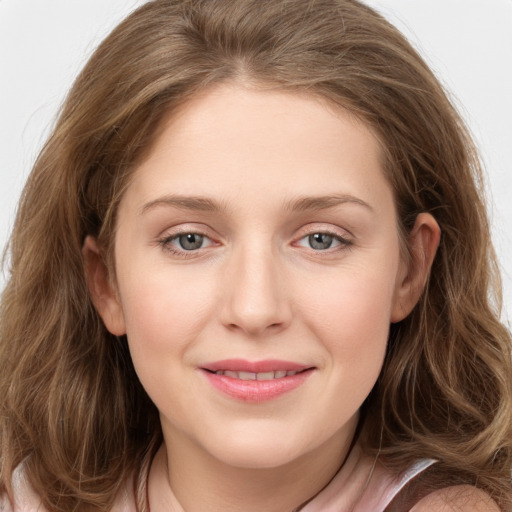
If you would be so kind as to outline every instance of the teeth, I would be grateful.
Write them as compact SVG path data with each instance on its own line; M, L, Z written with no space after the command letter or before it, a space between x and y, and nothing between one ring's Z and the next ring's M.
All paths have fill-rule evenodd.
M262 372L258 373L241 371L219 370L214 373L217 375L221 375L236 379L243 380L256 380L261 381L277 379L295 375L299 372L295 371L289 371L281 370L273 372Z
M256 376L257 380L272 380L276 377L275 376L274 372L264 372L260 373L257 373Z
M242 380L256 380L256 375L258 374L251 372L246 372L240 371L242 372L238 372L238 378Z

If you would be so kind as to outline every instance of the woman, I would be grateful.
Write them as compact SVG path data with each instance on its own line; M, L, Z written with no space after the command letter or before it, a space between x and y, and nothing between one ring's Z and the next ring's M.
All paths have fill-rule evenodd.
M6 510L29 510L40 502L48 510L409 510L494 510L510 508L511 400L510 334L499 321L490 293L499 287L480 188L479 165L466 130L430 71L400 34L371 9L355 1L156 0L129 16L101 45L75 83L56 126L27 183L11 240L12 270L2 301L1 329L2 451L1 479Z

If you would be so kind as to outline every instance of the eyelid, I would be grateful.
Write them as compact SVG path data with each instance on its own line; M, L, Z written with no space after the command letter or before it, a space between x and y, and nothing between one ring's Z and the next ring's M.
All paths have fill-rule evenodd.
M330 253L353 245L353 235L345 229L337 228L318 223L314 223L301 228L298 236L294 238L293 245L297 246L299 242L312 235L317 234L323 234L330 235L339 242L339 244L324 250L316 250L312 248L308 248L315 253ZM304 244L298 246L307 248Z
M162 247L165 251L183 258L192 257L196 257L211 246L215 246L220 244L210 233L211 230L191 224L180 225L166 230L157 238L156 243ZM211 242L205 247L188 250L182 249L171 243L182 235L186 235L191 234L202 236Z
M349 245L350 241L344 238L339 236L332 233L324 232L317 232L307 235L297 240L296 244L302 247L305 247L316 251L317 252L326 252L337 247ZM307 239L311 236L317 234L327 235L331 236L333 240L337 242L337 244L323 250L316 250L311 247L309 247L305 244L301 244L300 242Z
M323 233L328 234L341 239L348 241L352 241L354 237L352 233L346 229L331 225L332 224L316 223L312 223L305 226L301 227L296 238L296 240L304 238L306 236L311 235L317 233Z
M180 223L173 226L169 226L164 229L157 237L159 240L174 237L185 234L196 234L204 236L214 240L213 230L208 226L202 223L186 222L188 223Z
M162 235L157 238L155 242L165 250L173 254L183 258L192 257L196 257L203 253L211 247L222 245L215 237L211 235L211 229L202 225L192 223L188 224L182 224L165 230ZM309 250L315 253L331 253L348 248L353 244L353 236L348 230L319 223L313 223L302 227L294 238L292 245L308 248L298 243L312 234L324 234L332 236L338 243L334 247L330 247L324 250L320 250L309 247ZM207 246L189 250L179 248L170 242L185 234L194 234L199 235L211 241Z
M178 233L170 236L166 238L167 242L175 247L179 250L183 250L186 252L190 252L197 251L211 245L213 242L209 237L203 234L195 232L186 232L182 233ZM196 249L182 249L178 246L172 243L176 241L180 242L181 237L185 236L190 235L201 237L201 242L204 242L206 240L210 242L208 245L199 247Z

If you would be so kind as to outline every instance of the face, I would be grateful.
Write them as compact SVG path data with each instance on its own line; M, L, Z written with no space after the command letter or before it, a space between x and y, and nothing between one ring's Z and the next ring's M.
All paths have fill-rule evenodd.
M108 328L117 335L126 333L135 368L145 389L160 411L165 440L169 446L191 445L206 456L239 467L275 467L315 453L325 447L347 445L353 436L359 409L375 383L383 364L390 322L400 320L410 308L408 266L401 260L393 193L384 177L378 140L367 127L344 110L332 109L315 98L225 85L203 93L169 117L162 126L148 157L140 164L120 204L115 245L116 289L95 301Z

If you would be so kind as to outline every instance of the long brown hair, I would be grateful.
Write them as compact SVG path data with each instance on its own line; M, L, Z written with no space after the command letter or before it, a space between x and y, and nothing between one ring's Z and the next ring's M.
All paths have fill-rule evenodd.
M475 484L485 489L506 509L512 506L510 475L512 464L511 336L499 321L500 285L482 195L482 177L477 157L466 129L435 77L401 34L378 14L355 0L152 0L133 13L101 44L77 79L63 107L54 130L40 154L23 192L10 244L10 277L2 297L0 324L0 491L11 493L12 470L22 462L29 481L49 511L108 510L127 479L133 476L139 511L147 510L145 483L150 462L162 438L157 411L138 381L123 337L117 339L106 331L90 300L84 276L81 248L87 234L97 237L108 258L115 235L117 205L138 161L149 149L162 117L206 86L236 80L319 96L354 113L377 132L385 151L385 171L394 189L403 242L419 211L432 213L442 229L442 239L424 295L408 319L391 326L388 353L379 381L363 406L362 444L368 452L379 452L392 470L399 472L419 458L432 457L439 461L426 486L441 487L448 481Z

